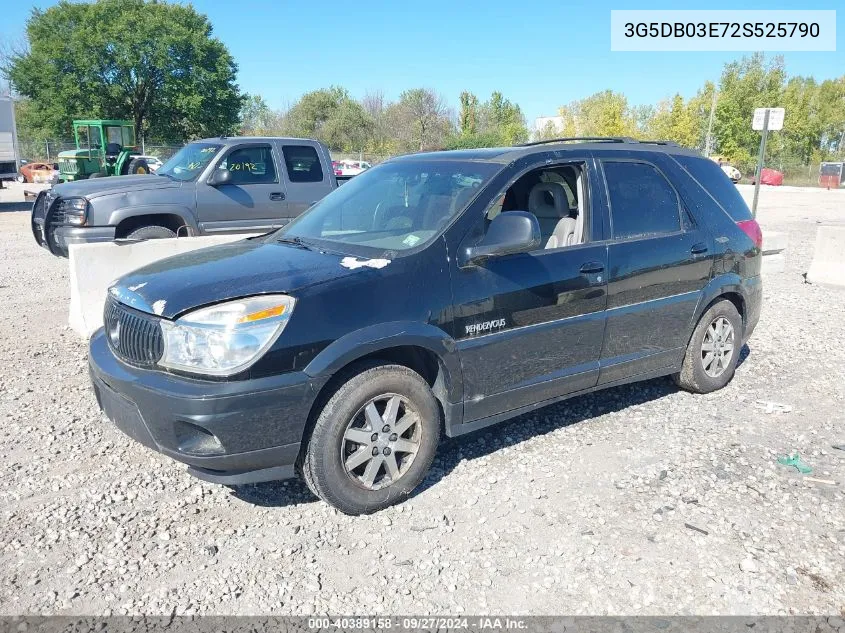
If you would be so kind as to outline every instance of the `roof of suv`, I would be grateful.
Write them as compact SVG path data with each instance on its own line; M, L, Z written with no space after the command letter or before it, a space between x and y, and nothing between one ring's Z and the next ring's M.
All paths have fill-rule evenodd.
M682 147L670 141L640 141L625 137L574 137L528 143L516 146L427 152L410 154L397 157L391 160L419 159L446 160L470 160L503 163L508 163L524 156L537 153L600 149L605 150L662 152L702 157L698 151Z

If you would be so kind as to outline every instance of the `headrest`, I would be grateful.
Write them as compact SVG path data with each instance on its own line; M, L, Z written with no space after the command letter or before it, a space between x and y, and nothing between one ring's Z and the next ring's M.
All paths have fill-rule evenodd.
M562 185L558 183L550 182L546 183L539 183L533 186L530 192L528 202L528 210L533 213L539 218L560 218L568 215L569 211L568 199ZM552 197L553 205L548 203L548 196Z

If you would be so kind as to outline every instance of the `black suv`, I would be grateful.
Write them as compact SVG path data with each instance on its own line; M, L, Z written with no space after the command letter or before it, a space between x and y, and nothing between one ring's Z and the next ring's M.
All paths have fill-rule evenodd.
M371 169L329 195L283 229L264 235L163 260L121 278L110 288L102 328L90 341L90 373L100 406L121 430L144 445L188 464L190 472L201 479L231 485L287 478L299 472L314 493L347 514L372 512L406 498L425 477L442 433L456 437L577 394L669 374L686 390L703 393L721 388L732 378L741 348L757 324L761 307L761 232L740 195L716 163L670 143L648 143L622 139L567 139L517 147L429 153L399 157Z

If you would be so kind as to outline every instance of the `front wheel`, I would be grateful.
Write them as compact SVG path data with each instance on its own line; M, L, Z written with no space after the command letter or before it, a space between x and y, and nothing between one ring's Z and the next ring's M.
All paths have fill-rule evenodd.
M438 404L429 386L421 376L407 367L388 364L376 364L363 367L339 387L321 410L308 443L302 468L304 481L316 495L342 512L354 515L370 513L404 500L421 483L433 460L439 439L441 418Z
M148 225L136 228L126 235L126 239L135 240L160 239L176 238L176 234L171 229L157 225Z
M738 360L742 342L743 322L733 302L722 299L713 304L700 319L690 339L681 370L674 378L676 384L684 389L697 393L707 393L723 388L733 377Z

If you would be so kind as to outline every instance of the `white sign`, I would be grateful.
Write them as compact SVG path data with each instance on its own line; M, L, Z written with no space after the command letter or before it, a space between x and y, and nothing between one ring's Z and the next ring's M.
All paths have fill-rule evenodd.
M758 131L763 130L765 115L766 111L769 111L768 131L777 131L783 128L784 115L785 113L784 108L755 108L752 124L752 129Z

